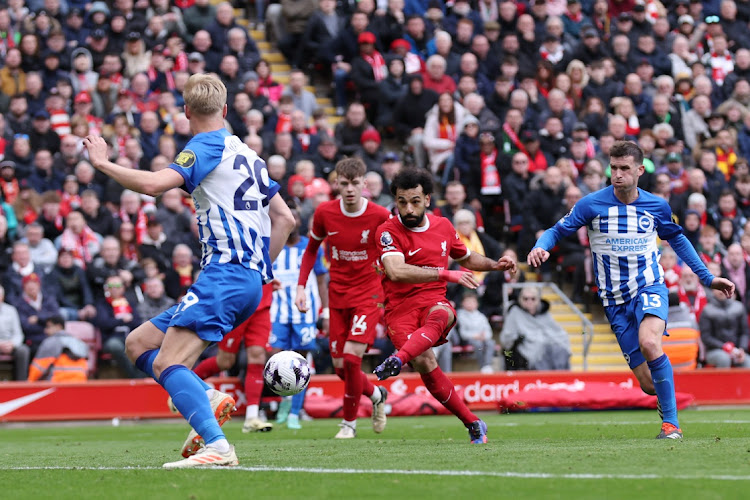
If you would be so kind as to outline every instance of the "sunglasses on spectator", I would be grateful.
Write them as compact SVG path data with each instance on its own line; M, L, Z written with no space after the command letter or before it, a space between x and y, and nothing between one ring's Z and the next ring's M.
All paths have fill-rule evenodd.
M705 23L708 24L718 23L721 21L720 20L719 16L713 15L705 18Z
M15 134L14 137L14 139L22 139L29 140L29 135L25 134Z
M110 283L106 285L109 288L123 288L124 285L121 283Z

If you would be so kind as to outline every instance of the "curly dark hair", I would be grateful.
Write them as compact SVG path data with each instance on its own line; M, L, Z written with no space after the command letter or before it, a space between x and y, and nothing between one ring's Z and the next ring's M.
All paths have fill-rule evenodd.
M422 186L425 195L430 195L433 191L433 182L431 174L424 169L416 168L407 168L399 172L394 178L391 183L390 190L394 197L398 189L407 190Z

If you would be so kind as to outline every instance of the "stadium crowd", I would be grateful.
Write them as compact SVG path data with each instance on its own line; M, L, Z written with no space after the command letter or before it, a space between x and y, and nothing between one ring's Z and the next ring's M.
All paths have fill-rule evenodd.
M287 83L278 83L246 28L236 22L233 5L205 0L113 0L3 0L0 4L0 294L0 356L14 357L16 378L23 379L51 318L90 322L102 333L102 353L133 378L139 373L124 356L124 338L136 325L180 300L200 269L200 247L191 199L177 188L156 199L130 192L95 170L85 156L81 141L89 134L102 135L110 145L110 158L120 166L155 171L169 166L191 137L181 92L190 74L212 71L222 78L230 94L227 127L266 160L269 176L284 186L284 196L298 207L305 228L317 204L336 196L334 164L344 156L360 156L368 167L366 196L375 203L391 208L390 182L404 164L431 170L441 189L433 199L433 212L450 218L468 249L497 259L506 246L523 260L536 239L585 195L608 184L608 150L616 140L633 140L644 150L646 171L638 185L669 200L675 217L703 259L736 284L741 316L746 319L750 281L750 48L750 0L730 0L499 0L285 0L268 6L257 0L253 24L278 46L292 67ZM722 324L728 306L706 291L674 259L665 268L668 287L699 321L709 361L718 366L747 365L748 327ZM590 292L593 279L585 231L560 242L542 279L556 270L573 274L572 298L577 301ZM512 278L501 273L475 273L479 283L478 312L491 319L502 314L501 283ZM471 296L461 342L494 351ZM331 83L331 97L340 120L328 117L306 86L309 81ZM486 352L478 352L479 365L490 370ZM451 300L461 305L461 291L449 290Z

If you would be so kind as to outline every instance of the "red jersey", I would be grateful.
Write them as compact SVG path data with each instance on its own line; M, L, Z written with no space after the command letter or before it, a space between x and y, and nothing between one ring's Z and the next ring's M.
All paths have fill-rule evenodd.
M390 211L363 198L363 206L358 213L349 213L344 210L343 200L333 200L323 203L315 210L312 229L310 233L311 237L319 241L327 238L328 244L326 253L330 266L329 300L331 308L352 308L364 303L382 300L382 289L377 270L378 249L376 246L375 233L378 227L390 217Z
M377 231L377 241L380 251L381 259L389 255L403 255L406 264L429 269L443 270L448 268L448 259L463 260L469 256L470 252L463 243L450 221L446 218L426 213L427 223L422 227L408 228L401 223L400 218L393 218L382 224ZM392 309L407 304L416 308L428 302L445 301L446 282L439 281L416 284L390 281L384 273L382 279L385 295L385 303L386 316Z

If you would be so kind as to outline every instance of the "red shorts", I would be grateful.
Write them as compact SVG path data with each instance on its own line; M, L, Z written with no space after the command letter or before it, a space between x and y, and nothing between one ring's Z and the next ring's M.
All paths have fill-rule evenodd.
M396 349L400 349L406 342L411 334L423 326L430 311L433 307L438 305L446 307L451 311L454 317L453 321L442 333L441 338L433 345L438 346L447 342L447 337L456 322L456 311L446 299L426 305L422 305L415 308L400 308L391 312L391 314L386 316L387 331L390 339Z
M268 343L271 330L270 308L272 300L273 289L271 284L263 285L263 294L260 302L254 313L244 322L239 326L227 334L218 345L218 348L223 351L235 354L239 351L241 342L244 340L244 344L246 348L250 346L263 346L266 350L270 351L270 344Z
M376 338L377 326L381 319L382 309L379 304L373 302L352 308L341 309L335 308L330 308L329 332L329 341L331 358L341 358L343 354L344 344L348 340L365 344L371 346Z

